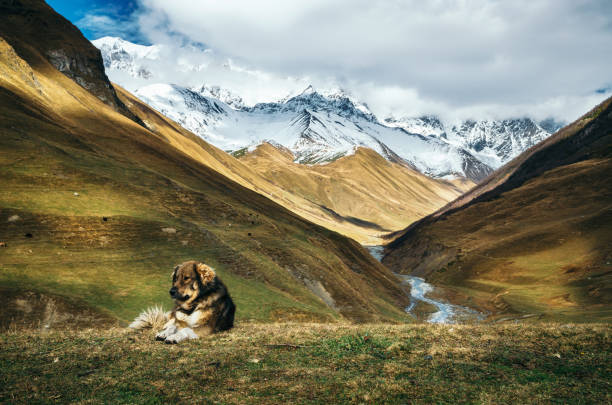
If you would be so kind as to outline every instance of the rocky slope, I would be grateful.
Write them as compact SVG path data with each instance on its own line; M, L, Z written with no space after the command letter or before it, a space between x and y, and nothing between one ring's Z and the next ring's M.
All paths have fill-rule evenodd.
M137 120L125 107L119 99L103 68L103 60L100 52L96 48L89 46L89 42L73 24L56 14L44 1L30 0L12 0L0 2L0 23L4 39L11 44L17 53L30 59L35 66L43 68L44 64L37 60L37 55L41 56L55 68L93 94L110 107L134 120Z
M514 159L472 190L437 212L419 221L396 235L396 239L388 246L383 262L396 272L419 275L455 291L457 300L465 300L494 313L513 312L521 314L539 314L556 319L572 319L577 321L611 319L610 306L612 302L612 257L610 249L612 242L612 195L609 185L612 168L612 100L609 99L578 120Z

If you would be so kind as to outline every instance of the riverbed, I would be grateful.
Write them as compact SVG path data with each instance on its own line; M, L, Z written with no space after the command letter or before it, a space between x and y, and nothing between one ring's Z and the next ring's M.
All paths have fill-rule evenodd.
M480 321L487 317L483 314L470 308L452 304L441 300L431 298L427 296L435 290L434 286L428 283L423 278L407 275L395 274L404 283L410 286L410 305L404 310L415 318L416 316L413 312L418 302L423 302L435 306L438 310L427 317L426 321L430 323L444 323L449 324L454 323ZM384 246L364 246L376 260L381 261L384 256Z

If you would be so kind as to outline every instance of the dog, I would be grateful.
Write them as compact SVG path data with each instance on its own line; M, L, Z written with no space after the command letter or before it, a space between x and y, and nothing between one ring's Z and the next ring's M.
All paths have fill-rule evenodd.
M175 344L188 339L196 339L217 332L228 330L233 327L236 307L230 296L227 288L212 268L202 263L194 261L188 261L175 267L172 273L172 286L168 294L175 300L176 307L167 315L167 321L160 332L156 334L156 339L169 344ZM143 312L130 326L135 329L141 329L146 323L143 317L147 318ZM151 326L155 323L149 322Z

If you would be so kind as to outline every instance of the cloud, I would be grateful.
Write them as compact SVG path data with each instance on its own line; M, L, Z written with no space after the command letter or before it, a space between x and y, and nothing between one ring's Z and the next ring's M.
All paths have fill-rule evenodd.
M146 38L141 35L139 22L137 21L138 11L138 7L137 3L112 0L114 1L107 1L105 5L100 6L97 1L93 3L92 7L79 19L74 23L92 39L107 36L119 36L127 40L141 42L146 42Z
M93 31L97 36L99 35L103 36L110 32L116 32L120 25L116 20L106 15L99 15L88 13L84 17L80 19L77 23L80 27Z
M611 81L612 3L606 0L517 0L513 1L483 0L460 1L448 0L423 1L415 0L374 1L368 0L311 0L302 2L285 0L203 0L196 2L189 0L141 0L137 23L142 33L153 43L197 42L213 50L220 60L229 58L237 65L276 79L270 83L285 89L304 84L303 78L324 85L331 83L350 88L381 113L435 113L450 115L480 114L507 115L548 115L567 120L575 118L606 95L594 91L605 87ZM264 87L262 80L254 80L255 86ZM549 108L550 114L540 111Z

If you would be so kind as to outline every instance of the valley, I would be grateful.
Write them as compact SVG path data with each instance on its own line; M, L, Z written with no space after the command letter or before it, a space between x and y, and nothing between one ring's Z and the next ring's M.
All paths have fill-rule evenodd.
M572 23L561 35L552 28L580 13L565 4L515 8L508 2L500 15L496 1L474 10L470 4L379 2L330 9L332 3L276 3L271 11L260 3L183 2L69 2L34 0L0 0L0 403L106 403L129 404L204 403L442 403L611 403L612 229L612 87L577 65L610 66L576 51ZM575 71L551 65L559 36L564 56L573 48ZM542 37L547 51L523 56L537 42ZM546 60L546 75L537 69L539 57ZM594 28L576 18L583 31ZM508 9L520 23L508 20ZM454 48L467 39L477 42Z
M279 320L284 319L330 321L341 320L407 319L401 308L407 302L395 276L373 258L354 241L309 222L243 185L246 176L256 177L234 158L202 141L141 104L120 89L114 90L101 69L89 77L104 65L99 57L76 64L69 61L95 48L74 28L64 28L65 21L43 2L31 0L2 6L0 54L0 107L2 192L0 196L0 239L3 243L0 277L3 305L2 328L38 325L54 307L65 309L57 326L83 319L74 308L87 308L91 313L90 326L98 319L124 324L149 304L171 305L167 294L170 270L178 263L196 257L206 261L231 285L239 308L238 319ZM46 55L60 45L70 70L63 74L51 63L60 63ZM29 313L28 306L16 306L15 302L27 302L29 296L38 297L43 304L31 306L41 313ZM27 18L46 22L50 32L39 31ZM331 307L318 296L322 294L332 297ZM90 86L88 80L96 80L97 87ZM90 90L77 83L81 80Z
M383 262L396 272L419 276L450 290L454 300L485 309L494 314L540 314L543 318L581 321L610 319L612 285L610 256L612 195L608 186L611 171L612 119L611 98L550 138L524 153L454 202L394 235L394 239L386 248Z

